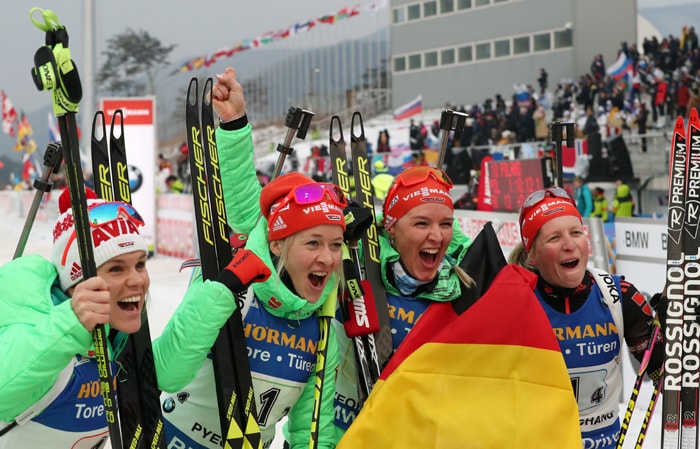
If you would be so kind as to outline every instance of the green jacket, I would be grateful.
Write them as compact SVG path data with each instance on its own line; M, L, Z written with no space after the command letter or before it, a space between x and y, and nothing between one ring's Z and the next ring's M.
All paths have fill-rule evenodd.
M4 361L0 373L0 420L9 422L46 394L62 371L76 354L87 356L92 346L92 334L85 329L73 311L67 296L60 289L54 264L39 255L28 255L9 262L0 268L0 352ZM159 338L152 344L159 388L172 391L185 385L194 377L218 334L218 330L234 310L235 304L232 293L224 285L217 282L205 282L190 289ZM201 326L200 322L206 322L212 326Z
M227 131L219 127L216 132L216 136L220 166L225 198L225 204L228 221L234 232L248 235L246 248L257 254L270 268L273 274L266 282L253 284L253 291L267 312L273 315L291 320L302 320L313 316L323 305L329 296L337 287L338 279L334 277L328 283L320 300L315 303L310 303L292 292L279 278L269 250L267 238L267 220L260 215L259 201L261 188L257 179L253 158L252 129L249 123L240 129ZM335 372L338 364L338 349L335 331L331 326L329 337L320 419L319 439L319 448L333 448L337 442L333 425L334 410L333 406ZM310 376L302 394L289 411L285 432L288 441L292 449L308 447L314 398L315 370ZM267 304L274 298L274 308Z
M626 184L622 184L616 187L616 194L612 204L612 212L617 217L632 217L634 209L634 201L630 193L630 187Z

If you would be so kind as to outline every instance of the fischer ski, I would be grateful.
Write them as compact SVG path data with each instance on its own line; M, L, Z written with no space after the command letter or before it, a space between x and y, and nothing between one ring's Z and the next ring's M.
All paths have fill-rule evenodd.
M127 342L116 360L122 365L124 374L119 376L119 389L118 399L121 422L122 437L128 448L157 448L164 449L166 444L161 413L159 391L156 375L147 311L143 309L140 331L128 336ZM123 114L121 110L116 110L111 121L108 146L106 131L105 117L103 111L97 111L93 120L91 141L93 177L98 197L110 201L120 201L131 204L131 194L130 190L123 130ZM117 335L110 332L110 341Z
M366 400L380 374L380 367L373 334L379 330L376 315L376 305L371 301L366 301L367 295L372 294L372 290L366 281L361 278L361 264L357 240L362 236L356 236L347 241L343 259L345 282L344 293L340 308L346 334L353 342L359 399L362 404ZM332 116L329 133L329 152L331 160L332 176L333 183L339 186L346 196L351 198L347 153L339 116ZM375 312L371 319L372 307ZM338 133L338 138L333 137ZM372 221L375 216L371 215Z
M393 353L393 347L386 292L381 276L381 271L379 255L379 240L374 201L373 188L371 182L370 162L367 155L366 140L362 118L360 112L354 112L351 121L351 148L352 166L357 202L362 206L371 210L372 216L372 223L362 238L364 261L364 278L371 284L380 328L374 336L380 369L383 369L388 362Z
M68 34L66 28L61 25L56 14L49 10L34 7L30 12L30 18L34 25L45 32L45 45L39 48L34 55L34 66L31 71L33 80L39 91L47 90L52 92L53 110L58 122L65 165L66 176L74 219L79 256L84 280L97 275L95 263L85 189L81 163L76 117L79 103L82 97L82 89L76 65L71 58L68 42ZM105 325L97 325L92 333L98 368L100 386L105 408L104 412L107 423L112 449L123 449L122 443L114 383L114 377L109 356ZM42 15L42 21L32 17L38 12Z
M192 78L188 88L186 107L187 138L193 187L193 196L195 209L202 275L205 280L217 279L221 271L232 259L229 226L228 228L218 160L211 94L213 79L207 79L202 92L200 109L197 78ZM253 448L258 449L262 447L247 349L243 328L241 300L237 298L238 306L219 333L212 350L218 407L225 449Z

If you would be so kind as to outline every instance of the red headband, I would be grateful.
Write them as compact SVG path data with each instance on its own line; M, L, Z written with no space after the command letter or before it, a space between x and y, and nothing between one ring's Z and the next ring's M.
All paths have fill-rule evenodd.
M385 222L384 226L387 230L394 226L397 221L413 208L425 204L442 204L449 207L450 209L454 209L453 202L449 192L451 185L437 179L431 175L427 177L419 183L407 185L401 182L400 174L393 186L390 190L384 204L384 216Z
M520 217L520 229L522 241L527 251L529 251L539 230L545 223L554 218L570 215L578 218L582 221L581 216L572 199L547 196L536 204L523 210Z

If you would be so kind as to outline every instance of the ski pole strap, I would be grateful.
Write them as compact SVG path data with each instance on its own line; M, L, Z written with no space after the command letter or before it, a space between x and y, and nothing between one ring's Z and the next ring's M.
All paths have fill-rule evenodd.
M76 65L72 59L68 45L69 38L65 27L61 25L54 11L33 7L30 11L30 19L35 26L46 33L45 46L39 48L34 55L34 66L31 71L32 78L38 90L50 90L52 94L54 114L60 116L70 112L78 112L78 104L82 97L82 89ZM34 16L36 12L40 12L43 21L36 20Z

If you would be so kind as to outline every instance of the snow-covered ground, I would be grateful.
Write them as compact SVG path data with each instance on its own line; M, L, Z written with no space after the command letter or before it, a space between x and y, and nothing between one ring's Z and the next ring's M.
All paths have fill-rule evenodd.
M179 273L180 259L156 255L148 261L148 267L151 278L150 301L148 310L152 336L155 337L161 333L168 319L179 303L186 289L189 275L188 270ZM25 220L16 214L11 214L3 217L0 223L0 261L4 263L12 259ZM23 254L40 254L50 258L52 243L52 230L53 218L49 212L49 216L35 222ZM627 437L627 447L633 447L648 404L648 397L651 392L651 383L646 381L641 391ZM660 414L661 404L659 399L659 405L655 411L647 437L645 447L651 448L660 447ZM621 406L621 413L624 414L635 377L635 372L629 361L629 357L624 354L625 390L624 397ZM274 449L282 448L282 433L278 431L278 437L272 447Z

